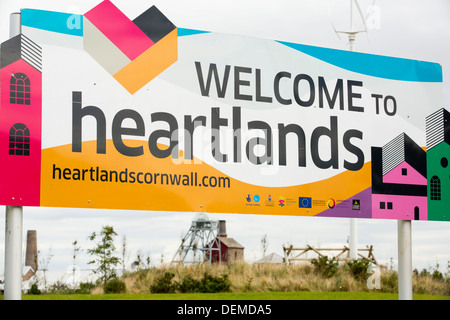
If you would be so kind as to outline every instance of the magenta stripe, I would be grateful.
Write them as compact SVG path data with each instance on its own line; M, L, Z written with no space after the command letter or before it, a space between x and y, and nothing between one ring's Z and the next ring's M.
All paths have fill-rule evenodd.
M85 14L85 17L94 25L115 45L131 60L133 60L153 45L155 43L111 2L107 0L105 0Z

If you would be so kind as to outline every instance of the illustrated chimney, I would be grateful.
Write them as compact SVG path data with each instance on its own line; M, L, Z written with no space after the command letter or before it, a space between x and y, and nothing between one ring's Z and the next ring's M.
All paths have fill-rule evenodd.
M38 263L37 242L37 231L35 230L28 230L27 233L27 242L26 253L25 266L29 266L34 270L32 271L37 271L38 267Z
M218 237L227 237L226 228L226 221L224 220L219 220L219 233Z

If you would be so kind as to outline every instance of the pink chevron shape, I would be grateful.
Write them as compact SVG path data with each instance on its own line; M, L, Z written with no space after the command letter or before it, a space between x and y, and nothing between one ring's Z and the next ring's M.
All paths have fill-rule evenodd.
M110 1L105 0L85 14L85 17L94 25L132 61L152 46L155 43L122 12Z

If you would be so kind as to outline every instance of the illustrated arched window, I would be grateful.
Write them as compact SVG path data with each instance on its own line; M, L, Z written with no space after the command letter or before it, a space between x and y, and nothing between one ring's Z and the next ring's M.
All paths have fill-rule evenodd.
M417 205L414 209L414 220L420 220L420 209Z
M441 183L439 177L435 176L433 176L430 181L430 199L433 200L441 200Z
M9 154L11 155L30 156L30 132L27 126L21 123L17 123L10 128L9 137Z
M30 80L25 74L21 73L16 73L11 75L10 84L10 103L15 104L30 105L31 88L30 87Z

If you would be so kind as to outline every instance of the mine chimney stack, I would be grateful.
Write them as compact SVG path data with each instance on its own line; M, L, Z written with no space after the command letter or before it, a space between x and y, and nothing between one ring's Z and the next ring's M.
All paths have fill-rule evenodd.
M226 221L224 220L219 220L219 233L218 237L227 237L226 228Z
M26 253L25 266L29 266L34 270L32 271L36 272L38 268L38 262L37 241L37 231L35 230L28 230L27 233L27 240Z

